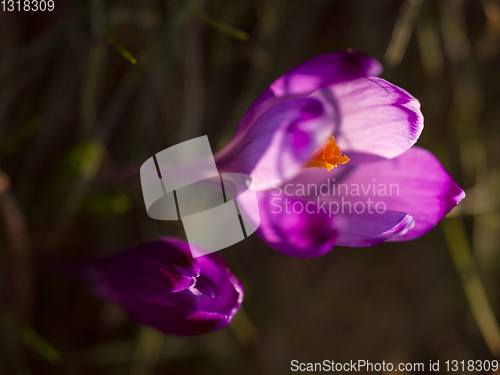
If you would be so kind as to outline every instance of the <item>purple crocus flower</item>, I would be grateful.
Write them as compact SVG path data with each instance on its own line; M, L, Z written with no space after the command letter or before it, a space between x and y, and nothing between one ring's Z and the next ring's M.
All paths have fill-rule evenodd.
M131 249L85 265L82 270L84 278L93 286L98 295L117 303L134 319L139 323L151 326L167 334L188 335L199 335L226 326L239 309L243 299L243 285L223 258L216 254L211 254L195 258L191 256L189 245L185 241L171 237L164 237L137 246Z
M423 130L423 118L418 100L404 90L376 76L382 72L381 64L373 58L349 50L318 56L307 61L278 78L252 105L245 115L231 140L215 157L219 172L239 172L251 175L257 188L260 216L259 236L274 249L296 257L316 257L329 251L336 245L352 247L370 246L386 241L402 241L417 238L428 231L466 196L431 153L414 145Z

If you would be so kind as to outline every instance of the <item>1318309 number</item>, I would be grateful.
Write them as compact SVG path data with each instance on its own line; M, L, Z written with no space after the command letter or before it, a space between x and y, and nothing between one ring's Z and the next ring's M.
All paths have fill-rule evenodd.
M18 11L53 11L55 7L55 4L53 0L2 0L0 3L3 11L9 11L7 12Z
M451 361L449 360L445 362L447 371L451 371L453 372L458 371L463 372L468 371L470 372L474 371L475 372L484 371L488 372L493 371L497 371L499 367L499 364L497 360L491 360L493 361L485 360L483 361L479 360L473 361L475 360L461 361L453 360Z

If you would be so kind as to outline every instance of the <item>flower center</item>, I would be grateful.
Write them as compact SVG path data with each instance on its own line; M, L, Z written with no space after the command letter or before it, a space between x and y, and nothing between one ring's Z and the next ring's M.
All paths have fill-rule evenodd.
M329 136L326 144L320 149L314 153L312 158L309 162L304 168L310 168L314 167L319 168L330 170L338 165L347 163L350 159L346 156L341 154L341 150L335 142L334 136Z

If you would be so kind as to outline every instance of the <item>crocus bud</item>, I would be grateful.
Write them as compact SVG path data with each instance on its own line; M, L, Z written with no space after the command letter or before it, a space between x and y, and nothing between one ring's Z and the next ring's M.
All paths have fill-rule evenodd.
M243 285L223 258L215 253L195 258L192 257L189 246L185 241L171 237L163 237L153 241L141 244L131 249L88 264L84 268L84 276L92 285L97 294L118 304L137 322L153 327L167 334L188 335L198 335L227 326L240 307L243 299Z

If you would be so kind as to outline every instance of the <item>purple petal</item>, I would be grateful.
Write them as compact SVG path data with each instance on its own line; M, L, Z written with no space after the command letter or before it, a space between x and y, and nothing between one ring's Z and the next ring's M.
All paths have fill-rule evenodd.
M285 254L301 258L307 258L321 256L333 249L334 245L353 247L371 246L386 241L390 238L404 234L413 226L413 219L405 213L385 210L380 213L371 208L372 213L364 212L360 214L353 211L353 203L348 201L344 205L336 205L336 197L325 197L321 195L305 197L289 196L285 193L278 196L276 191L259 192L259 209L261 213L261 224L257 232L260 237L271 247ZM290 188L289 193L294 191L295 184L287 184Z
M311 98L293 99L279 104L270 110L231 140L229 144L215 156L219 172L232 173L232 172L243 173L251 175L258 191L268 188L274 179L290 179L300 172L315 150L324 144L327 137L332 132L334 124L324 116L323 106L319 100Z
M395 159L357 165L353 172L342 181L349 184L354 183L367 185L376 184L375 195L372 190L370 194L373 198L386 204L388 210L400 211L408 214L414 218L414 227L406 233L391 239L391 241L400 241L413 239L421 236L431 229L456 205L465 197L465 193L448 174L439 161L432 153L419 147L414 147ZM385 186L387 195L382 195Z
M223 327L231 321L232 316L228 316L215 312L210 312L198 311L187 308L170 307L152 303L144 302L126 302L121 305L133 319L142 324L150 326L166 334L183 335L191 336L203 334Z
M197 258L202 270L200 277L198 279L201 285L203 283L204 288L199 288L203 295L197 310L211 312L217 312L222 314L230 320L240 307L243 300L243 286L241 282L224 259L217 254L214 253Z
M358 211L365 209L363 215L353 214L353 218L345 217L341 220L353 223L351 227L356 229L355 221L359 221L358 225L365 232L380 232L379 224L386 212L404 213L410 215L398 224L399 230L394 229L384 234L385 240L396 241L410 240L419 237L431 229L457 204L466 196L462 189L456 184L433 154L426 150L418 147L413 147L405 153L393 159L372 162L347 164L334 170L331 175L325 170L313 169L306 170L294 180L289 183L294 186L298 184L312 184L318 186L325 184L335 188L335 196L332 190L320 199L342 206L343 202L349 202L352 207L358 203ZM372 237L374 243L365 235L359 234L360 244L355 241L356 235L346 232L340 232L337 244L345 246L366 246L379 242L379 235ZM376 213L366 216L369 204L374 212L376 205L383 214ZM369 241L362 245L364 240Z
M196 277L187 277L176 272L171 272L164 269L159 269L163 274L170 282L173 286L172 293L177 293L184 290L191 288L196 282Z
M268 192L258 192L259 212L261 213L260 224L257 234L270 246L276 250L288 255L300 258L309 258L321 256L330 251L334 246L338 233L334 223L334 218L329 216L323 208L318 208L315 203L294 197L282 196L278 197Z
M310 59L275 80L270 86L270 88L275 97L293 96L300 95L307 95L330 85L352 80L361 77L381 75L382 69L381 64L375 59L352 50L320 55Z
M197 311L187 317L187 319L190 319L197 323L221 320L226 320L225 316L221 314L216 312L211 312Z
M200 271L199 265L192 259L188 244L174 238L165 237L151 242L142 244L122 253L116 254L95 262L87 267L87 277L99 290L99 294L115 300L137 300L150 299L187 289L193 284L193 278L197 277Z
M427 150L418 147L414 147L393 163L393 168L387 168L384 175L381 179L387 180L391 174L398 173L399 177L398 182L401 187L401 194L391 202L391 207L402 209L413 217L415 221L415 227L403 236L394 237L391 241L403 241L418 238L430 230L454 207L465 197L465 193L450 176L435 156Z
M390 239L404 234L413 227L414 221L412 217L403 212L391 211L386 211L382 213L376 213L370 214L365 212L360 214L353 212L350 214L338 214L338 221L343 224L343 230L339 231L339 235L335 245L350 247L361 247L372 246L386 241Z
M382 71L382 65L375 59L352 50L326 54L314 57L308 60L276 79L264 93L259 96L249 109L242 120L235 134L236 137L255 121L264 113L279 103L290 98L300 96L307 96L314 92L330 85L363 77L379 75Z
M323 101L325 110L336 125L333 133L340 148L349 158L351 153L362 153L375 155L385 158L393 158L407 151L418 139L423 129L423 118L418 100L404 90L378 77L364 77L355 80L334 84L311 95Z

